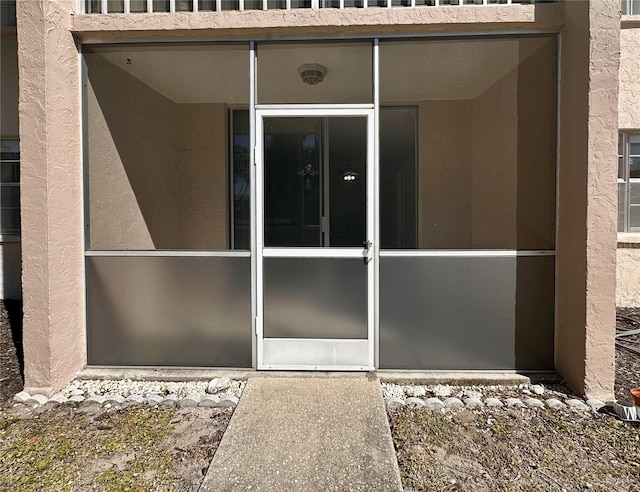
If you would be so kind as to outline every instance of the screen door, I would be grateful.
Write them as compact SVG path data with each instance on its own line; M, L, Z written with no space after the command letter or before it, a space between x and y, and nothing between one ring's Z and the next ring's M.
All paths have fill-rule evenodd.
M258 369L339 370L373 370L373 171L373 136L372 111L367 109L309 109L303 110L276 109L256 111L256 217L258 256L257 275L257 299Z

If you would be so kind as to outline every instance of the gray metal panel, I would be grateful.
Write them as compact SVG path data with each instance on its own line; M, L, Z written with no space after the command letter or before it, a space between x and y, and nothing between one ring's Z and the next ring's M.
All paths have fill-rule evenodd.
M540 370L553 368L554 288L554 256L541 257L409 258L380 258L380 367L386 369L456 370L506 370L517 369Z
M88 363L94 365L143 365L176 366L252 367L252 342L250 257L86 257Z
M264 333L266 338L340 338L367 339L367 268L360 259L310 258L264 258Z

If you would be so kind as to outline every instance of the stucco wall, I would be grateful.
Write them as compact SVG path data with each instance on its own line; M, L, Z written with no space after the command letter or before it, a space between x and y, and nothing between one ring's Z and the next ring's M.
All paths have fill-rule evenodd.
M617 251L616 290L616 303L618 307L636 307L640 306L640 235L637 236L634 243L620 244Z
M640 27L630 28L622 28L620 32L620 62L618 115L619 127L622 129L640 129Z
M90 242L91 249L226 249L227 243L226 110L224 104L176 104L97 54L87 53L85 57L89 74L87 92L89 178Z
M177 236L177 197L172 105L170 101L107 61L98 54L85 55L89 77L87 86L89 209L90 245L92 249L175 249Z
M625 130L640 130L640 27L625 27L624 22L620 34L620 63L618 116L619 128ZM617 265L616 304L620 307L635 307L640 306L640 247L636 238L635 243L627 244L627 248L619 248L617 252ZM627 242L624 238L619 237L623 242Z
M472 198L472 244L474 248L489 249L510 249L516 247L517 176L517 118L518 114L517 99L517 69L512 71L476 98L473 102L473 175Z
M451 101L421 101L418 108L418 154L419 158L418 185L418 247L422 249L452 249L461 248L471 244L471 188L472 162L472 149L470 136L472 132L471 103L465 99Z
M228 249L228 189L226 152L227 146L227 111L224 104L182 104L175 107L175 128L177 154L179 210L177 248L194 249Z
M76 2L68 1L52 2L18 1L17 5L18 33L18 55L20 79L19 100L19 120L21 143L21 185L23 300L23 339L25 359L25 391L51 394L69 381L86 362L86 348L84 326L84 308L81 119L79 90L80 84L78 52L71 30L71 21Z
M532 39L520 41L520 65L472 100L420 101L419 106L419 173L418 200L419 248L450 249L464 248L487 249L553 249L555 232L555 44L552 39Z
M557 70L556 42L554 38L544 40L531 38L520 40L520 63L518 69L518 84L517 105L518 109L517 130L517 160L518 164L517 181L517 244L520 249L542 250L555 248L556 224L556 159L557 147L556 104Z
M606 400L613 395L614 372L614 357L617 196L615 177L617 138L618 80L620 26L620 3L616 0L594 0L590 2L563 2L565 21L562 40L561 65L559 187L559 218L557 242L557 291L555 353L555 367L575 391Z

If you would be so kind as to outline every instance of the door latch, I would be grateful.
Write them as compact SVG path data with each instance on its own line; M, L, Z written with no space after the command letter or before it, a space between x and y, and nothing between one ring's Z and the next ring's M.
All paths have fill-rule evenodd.
M366 265L371 261L370 252L372 244L370 240L366 240L364 241L363 242L363 259L364 265Z

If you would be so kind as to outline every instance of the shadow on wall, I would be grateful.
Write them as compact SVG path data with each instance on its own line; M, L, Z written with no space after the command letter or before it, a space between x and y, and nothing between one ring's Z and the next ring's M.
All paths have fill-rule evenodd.
M87 105L88 126L90 231L91 249L228 249L227 205L228 197L228 182L226 166L226 108L224 104L203 102L194 103L174 102L99 54L88 52L85 56L88 70ZM145 57L141 54L133 63L144 63ZM186 79L180 89L188 90L189 85Z
M89 86L87 92L88 119L91 240L92 246L100 248L112 244L118 249L176 249L176 187L175 150L171 125L173 119L172 102L97 54L86 53L85 58L88 70Z

